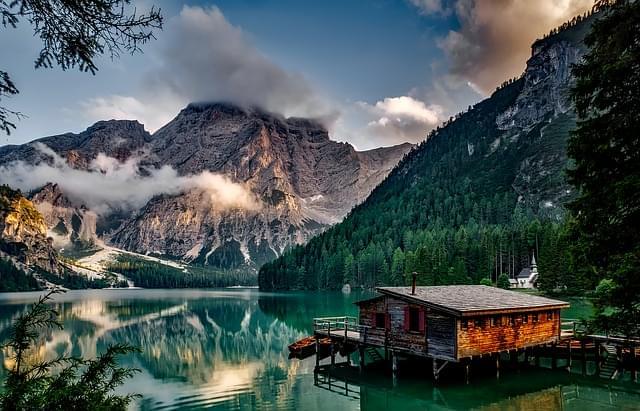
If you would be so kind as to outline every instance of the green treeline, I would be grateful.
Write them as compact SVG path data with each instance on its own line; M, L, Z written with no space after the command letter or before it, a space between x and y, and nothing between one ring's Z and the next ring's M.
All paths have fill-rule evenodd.
M256 274L238 271L214 271L199 267L190 266L183 270L160 263L127 256L119 256L117 260L108 264L106 270L121 274L133 282L136 286L146 288L204 288L225 287L237 285L251 285L256 283Z
M528 265L533 254L538 257L542 286L551 290L569 286L573 289L585 287L583 278L577 287L567 257L566 225L556 216L544 216L544 210L520 201L512 185L518 174L522 158L532 155L552 155L566 144L567 133L542 133L540 128L535 128L517 142L506 145L493 154L492 145L502 133L496 126L496 116L512 104L522 87L524 79L518 79L499 89L492 96L436 130L422 143L408 154L384 182L374 190L368 199L349 214L344 221L311 240L306 246L295 247L276 260L263 266L258 280L262 289L336 289L347 283L356 286L394 285L407 284L410 272L417 271L420 285L479 283L481 279L489 277L494 283L502 273L512 276ZM534 189L543 192L564 183L562 169L567 162L562 162L556 175ZM560 117L549 128L565 130L574 123L571 117Z
M19 269L8 259L0 258L0 292L26 291L39 290L41 289L36 278Z

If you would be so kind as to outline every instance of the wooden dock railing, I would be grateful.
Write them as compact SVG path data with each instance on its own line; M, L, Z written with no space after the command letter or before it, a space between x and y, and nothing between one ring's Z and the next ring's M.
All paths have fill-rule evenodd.
M314 318L313 323L314 333L326 335L330 337L335 336L343 336L346 342L347 339L354 339L366 342L368 326L359 324L357 317L349 316L341 316L337 317L330 317Z

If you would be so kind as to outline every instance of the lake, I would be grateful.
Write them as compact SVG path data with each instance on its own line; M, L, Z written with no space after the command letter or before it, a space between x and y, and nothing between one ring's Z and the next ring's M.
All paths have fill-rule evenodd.
M40 351L43 356L52 357L62 355L95 356L112 343L127 343L141 348L142 352L123 359L124 364L138 368L142 371L123 386L123 392L137 392L143 396L134 408L143 410L215 408L225 410L275 409L292 410L409 410L413 409L542 410L565 410L640 409L640 384L605 381L596 377L585 377L560 370L535 370L505 371L498 380L493 376L475 376L467 386L459 378L444 382L437 387L414 371L400 376L395 384L385 371L372 369L361 375L355 370L344 370L339 378L331 381L324 375L314 376L315 359L311 357L303 361L288 359L287 344L310 334L312 317L358 314L353 302L371 295L357 291L348 295L326 292L264 293L254 289L230 289L226 290L116 290L72 291L56 296L54 303L60 314L65 330L50 332ZM0 332L5 340L12 320L38 298L39 293L0 293ZM568 318L580 317L589 311L589 304L579 299L564 316Z

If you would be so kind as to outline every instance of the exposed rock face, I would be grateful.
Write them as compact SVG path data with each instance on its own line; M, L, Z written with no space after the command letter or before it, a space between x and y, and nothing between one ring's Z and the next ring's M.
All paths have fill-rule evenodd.
M78 207L73 204L64 194L58 185L49 183L39 190L32 194L31 198L39 212L42 214L48 228L48 235L51 236L56 247L63 247L69 244L82 248L93 246L97 240L97 234L96 229L97 217L96 213L82 206Z
M229 176L247 186L262 202L261 210L211 210L198 192L172 197L164 196L153 199L130 221L125 223L110 239L114 245L140 252L164 254L225 268L236 267L244 263L259 265L276 257L292 244L301 244L331 224L338 222L354 205L363 200L410 148L409 144L357 153L351 145L330 140L326 129L318 123L304 119L286 119L256 110L244 109L226 104L191 104L171 122L154 134L147 162L156 166L171 165L182 174L194 174L205 170Z
M589 27L591 21L586 21L555 36L536 42L532 48L532 56L529 60L523 77L523 86L514 104L496 118L496 123L499 129L505 132L499 139L494 142L493 151L501 144L517 143L521 139L528 140L527 147L512 187L519 195L519 200L533 209L539 210L539 214L559 219L563 212L561 207L572 197L572 191L565 179L564 170L567 164L566 143L570 130L574 128L576 119L569 94L572 83L571 66L579 61L587 49L580 40Z
M151 135L144 130L144 126L136 121L112 120L98 122L79 134L70 133L42 138L25 145L9 145L0 147L0 164L5 164L15 161L23 161L30 164L36 164L42 161L50 162L53 160L40 150L37 143L44 144L65 159L74 168L86 168L90 161L100 153L122 160L129 158L132 154L139 154L141 149L150 141Z
M0 253L4 253L17 260L21 263L28 266L34 266L51 273L58 273L60 269L57 259L57 254L52 246L52 242L46 237L47 227L44 219L35 207L33 203L24 197L18 192L12 190L5 186L0 186Z
M154 253L223 268L233 268L243 265L255 267L279 255L292 244L301 244L330 225L339 221L379 183L412 146L407 144L361 152L356 151L351 145L330 140L327 131L321 124L307 119L285 118L255 109L247 109L228 104L190 104L173 120L152 136L136 121L105 121L97 123L81 133L47 137L22 146L7 146L0 148L0 165L18 161L34 164L45 161L51 164L56 161L39 142L50 148L73 168L86 170L99 153L124 161L136 156L141 173L150 168L173 167L182 177L207 172L221 175L248 189L257 200L259 207L255 209L214 206L200 191L192 190L176 195L160 195L153 198L142 208L134 212L98 216L83 206L82 199L70 198L55 184L49 184L31 195L42 212L56 243L91 244L100 236L114 246L141 253Z

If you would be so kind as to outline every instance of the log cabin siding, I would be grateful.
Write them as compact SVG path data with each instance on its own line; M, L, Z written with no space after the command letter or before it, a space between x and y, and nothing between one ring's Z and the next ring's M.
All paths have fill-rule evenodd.
M364 331L360 331L359 341L367 345L371 345L402 353L455 361L474 356L519 349L556 342L560 337L560 306L569 304L552 300L547 307L520 306L515 308L515 303L520 304L529 296L509 296L504 300L510 303L500 310L492 307L484 309L476 302L473 311L458 312L450 307L433 306L430 302L416 301L416 296L394 295L387 288L387 293L371 299L359 302L359 323L365 326ZM412 323L418 330L410 330L407 315L412 308L419 316L419 321ZM376 313L381 313L385 315L384 327L376 326ZM500 325L493 324L492 319L500 318ZM523 314L527 316L528 322L522 322ZM485 293L489 292L484 287L478 289ZM552 319L548 319L547 313L552 313ZM463 322L469 325L465 328L461 326ZM479 320L482 324L476 325L475 320ZM532 318L537 315L537 322ZM537 296L534 303L540 300ZM516 320L511 324L512 317ZM496 305L495 300L490 303Z
M385 328L376 327L375 318L376 313L387 313L386 304L386 297L381 297L376 299L365 301L359 304L359 324L364 325L368 327L364 333L361 333L360 338L363 343L384 346L385 342L386 331Z
M465 330L462 325L464 320L457 319L457 359L479 355L524 348L557 341L560 333L560 310L553 310L553 319L547 320L547 310L534 312L477 317L471 317L467 319L468 325ZM491 319L500 316L502 324L498 326L491 326ZM475 319L480 319L484 325L479 327L475 324ZM538 321L534 323L532 315L538 313ZM528 321L523 324L522 315L527 315ZM515 317L515 323L511 325L510 320L511 316Z
M376 300L365 301L359 304L359 324L371 327L367 329L366 334L360 337L362 342L421 356L432 356L445 359L455 360L455 339L456 335L455 318L438 313L418 304L412 304L402 300L386 296ZM419 331L409 330L406 315L411 308L416 309L419 316ZM385 313L387 317L387 328L375 327L375 313Z
M456 360L456 318L432 311L428 315L427 323L428 347L428 354L435 358L452 360Z
M405 301L389 297L386 297L388 311L390 318L389 347L393 349L408 352L415 355L427 356L427 348L425 327L426 315L419 315L424 323L418 327L423 330L412 331L408 329L408 321L405 320L407 314L411 308L418 310L418 313L422 312L425 313L426 308L416 304L410 304Z

